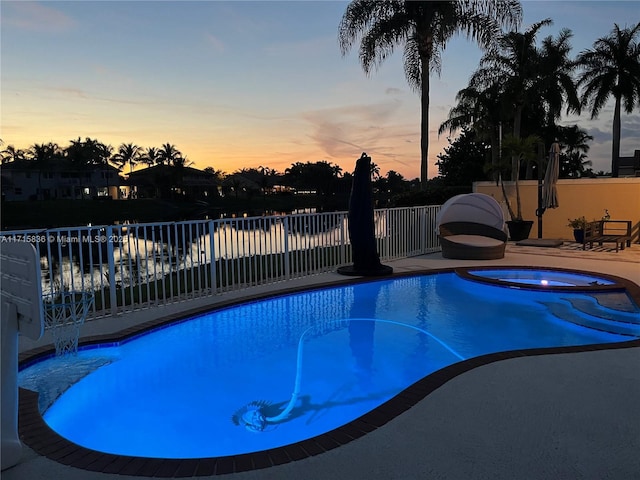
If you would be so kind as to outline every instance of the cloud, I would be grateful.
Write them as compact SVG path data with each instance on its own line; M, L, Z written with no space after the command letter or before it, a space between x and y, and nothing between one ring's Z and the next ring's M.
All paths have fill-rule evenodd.
M302 118L310 124L311 130L309 137L326 156L337 159L353 157L355 152L367 151L371 155L378 154L382 159L375 158L376 163L381 164L392 160L398 163L403 163L398 160L406 152L396 152L398 137L404 143L410 142L418 133L414 125L400 123L394 118L399 111L402 104L398 99L374 104L357 105L309 111L302 114Z
M94 93L80 88L68 86L52 86L42 88L41 91L34 89L34 96L44 99L50 100L54 99L58 96L66 100L76 100L80 99L89 102L102 102L126 106L140 106L148 108L153 108L161 106L160 99L151 97L144 99L139 96L126 98L126 97L107 96Z
M47 32L54 33L65 32L73 28L77 24L74 20L60 11L36 2L3 2L3 12L4 20L10 25L27 30L41 32Z
M208 45L210 45L215 52L218 53L223 53L225 50L225 45L220 39L213 35L208 33L205 34L205 39Z
M626 116L621 119L621 138L624 143L625 139L636 139L636 148L640 149L640 115L633 115Z
M593 144L595 145L607 143L611 141L612 135L611 129L607 131L603 130L598 127L593 127L591 128L586 128L587 133L593 137Z
M594 140L590 144L590 149L588 153L588 158L592 163L591 168L596 172L601 170L607 172L611 172L612 136L612 128L611 123L613 115L609 117L600 115L599 119L580 122L578 123L580 127L585 129L589 135L593 136ZM621 120L621 133L620 156L632 156L635 150L640 148L640 115L635 114L629 115L623 114ZM588 124L598 122L598 124L589 126ZM602 123L607 126L601 127Z
M640 115L622 115L621 122L621 143L624 148L631 143L637 145L636 148L640 148ZM612 126L609 120L606 127L595 126L582 126L586 130L588 134L594 136L593 144L596 145L610 144L612 140ZM629 148L634 148L632 144Z
M86 99L90 97L87 92L83 90L78 88L66 87L52 87L47 89L56 92L65 96L70 97L81 98Z
M405 93L400 89L392 87L388 87L385 91L385 94L390 95L399 95Z

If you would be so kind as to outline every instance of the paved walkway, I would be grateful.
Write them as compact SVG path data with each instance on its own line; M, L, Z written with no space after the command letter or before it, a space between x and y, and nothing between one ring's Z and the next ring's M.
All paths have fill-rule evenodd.
M402 415L375 431L343 446L317 456L271 468L230 475L226 479L407 479L510 479L610 479L623 480L640 479L640 348L623 349L508 359L480 367L455 377ZM558 248L508 246L505 258L497 261L453 261L436 254L390 262L396 273L468 265L528 265L568 268L616 275L640 284L640 244L620 252L576 250L569 245ZM2 480L125 480L141 478L88 472L57 464L26 449L21 464L1 473ZM297 285L335 281L344 277L331 273L292 282ZM118 326L95 323L92 328L101 333ZM127 323L134 318L126 315Z

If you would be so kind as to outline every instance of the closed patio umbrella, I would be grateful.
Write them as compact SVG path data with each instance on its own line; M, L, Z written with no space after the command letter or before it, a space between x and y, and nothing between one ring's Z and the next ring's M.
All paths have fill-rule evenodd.
M342 266L337 269L338 274L357 276L379 276L388 275L393 272L392 267L381 264L378 253L375 235L374 214L371 181L371 158L363 152L361 156L356 162L351 193L349 202L348 223L348 229L352 253L353 265Z
M549 208L557 208L559 205L556 186L559 175L559 161L560 147L558 142L554 142L551 146L549 153L549 158L545 174L542 193L542 203L541 207L544 209Z

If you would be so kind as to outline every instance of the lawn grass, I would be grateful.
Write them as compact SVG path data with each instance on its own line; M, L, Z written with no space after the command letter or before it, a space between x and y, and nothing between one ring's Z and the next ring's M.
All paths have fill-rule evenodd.
M343 262L344 248L340 246L322 246L288 253L288 260L285 253L258 255L231 260L221 259L216 260L215 269L216 274L215 292L233 289L240 285L255 285L286 277L286 267L288 263L289 275L293 276L339 265ZM174 271L154 280L131 285L116 285L116 301L118 307L138 305L168 299L180 298L211 289L211 264L207 263L185 271ZM94 302L96 311L108 311L111 307L111 291L109 287L95 292Z

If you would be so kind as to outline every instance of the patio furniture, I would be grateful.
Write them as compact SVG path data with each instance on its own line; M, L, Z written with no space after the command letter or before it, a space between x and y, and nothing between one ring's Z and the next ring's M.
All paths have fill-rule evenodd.
M593 248L593 244L596 243L601 246L605 243L615 243L617 252L625 249L625 246L631 247L631 234L632 222L625 220L600 220L587 223L584 229L584 233L582 245L584 251L589 243L589 249Z
M503 258L508 237L503 212L499 204L493 197L478 193L471 193L453 197L443 204L436 220L443 257L451 259L475 259L482 260Z

